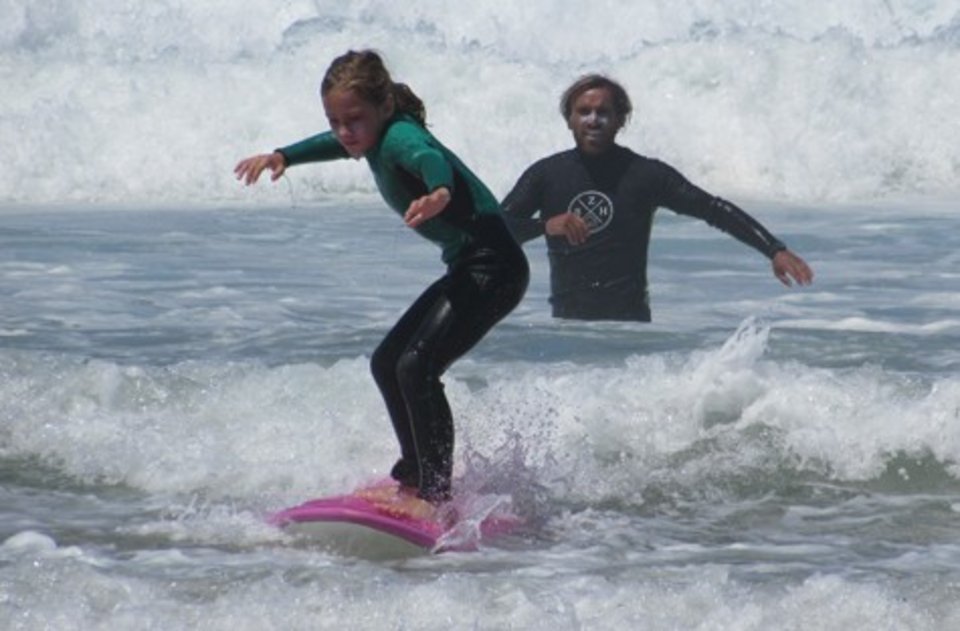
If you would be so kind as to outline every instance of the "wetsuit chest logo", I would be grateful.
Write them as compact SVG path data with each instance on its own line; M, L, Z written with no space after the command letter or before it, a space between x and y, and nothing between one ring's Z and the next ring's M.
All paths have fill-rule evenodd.
M575 214L584 220L591 234L599 232L606 228L612 221L614 214L614 206L609 197L602 192L591 190L579 193L570 202L567 211Z

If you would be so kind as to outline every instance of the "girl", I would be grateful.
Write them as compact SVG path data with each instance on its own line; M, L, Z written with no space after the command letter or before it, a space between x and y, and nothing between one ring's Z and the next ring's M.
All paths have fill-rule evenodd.
M331 62L319 90L331 130L272 152L243 159L235 168L236 177L250 185L268 168L276 181L290 165L345 158L366 159L385 202L403 217L404 223L441 247L447 271L415 301L372 354L372 374L383 396L400 445L400 456L390 475L402 485L416 490L417 496L435 504L450 499L454 439L453 418L439 378L452 362L464 354L519 303L526 289L529 273L526 258L504 224L496 199L480 180L426 129L424 104L406 85L393 82L379 55L370 51L350 51Z

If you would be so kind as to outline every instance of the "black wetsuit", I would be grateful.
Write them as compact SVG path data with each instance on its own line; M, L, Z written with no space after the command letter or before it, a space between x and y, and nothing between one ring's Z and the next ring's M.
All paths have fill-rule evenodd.
M698 217L771 258L786 247L754 219L732 203L711 195L692 184L674 168L658 160L647 158L615 144L611 149L598 156L592 156L575 149L552 155L533 164L522 176L503 202L503 209L511 230L522 242L543 235L546 219L570 211L584 218L590 230L590 237L582 244L574 247L563 237L546 236L551 273L551 301L554 317L590 320L621 320L650 321L650 311L647 293L647 255L654 211L659 207L666 207L680 214Z
M471 348L520 302L528 284L529 271L525 256L503 220L498 202L481 181L451 152L411 117L400 113L387 123L378 144L364 155L386 202L402 216L411 202L443 186L453 195L443 211L416 228L417 232L441 247L448 272L424 291L390 331L371 356L372 373L384 399L401 448L401 459L392 467L391 476L407 486L418 487L420 497L436 502L450 497L454 435L453 419L440 378L448 366ZM325 132L280 149L288 165L350 157L331 133Z
M529 274L527 263L522 251L499 216L482 215L475 218L466 230L475 240L448 267L447 273L425 290L391 330L375 351L371 360L372 372L384 398L401 447L401 457L390 474L405 485L420 488L419 496L431 500L445 500L450 496L454 442L453 419L440 378L450 364L469 350L499 321L515 308L526 290Z

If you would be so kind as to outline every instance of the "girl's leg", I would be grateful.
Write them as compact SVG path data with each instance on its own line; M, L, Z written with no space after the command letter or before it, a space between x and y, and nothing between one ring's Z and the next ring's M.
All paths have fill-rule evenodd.
M453 419L440 378L450 364L469 350L500 320L518 304L527 286L529 274L526 258L497 216L482 224L491 243L498 243L497 250L480 248L456 264L449 273L429 287L401 318L373 354L372 371L385 401L401 447L401 458L391 472L392 477L409 486L417 486L421 497L434 501L447 499L450 494L454 440Z
M374 352L371 359L371 370L385 403L401 449L401 457L391 472L391 476L405 486L419 487L419 469L416 446L413 434L413 424L399 380L398 367L401 355L406 350L426 315L440 296L447 281L446 276L431 285L405 313L389 332Z
M459 265L444 278L449 282L439 284L439 295L431 295L433 301L397 362L398 383L407 408L420 476L419 496L434 501L449 499L454 441L453 419L440 378L450 364L471 349L491 328L514 308L522 296L527 284L526 266L505 266L499 257L489 252L483 252Z

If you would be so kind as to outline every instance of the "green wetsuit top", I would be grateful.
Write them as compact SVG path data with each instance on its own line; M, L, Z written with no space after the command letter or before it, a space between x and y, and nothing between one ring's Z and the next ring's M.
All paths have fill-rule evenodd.
M444 186L452 194L448 206L438 215L421 224L414 230L442 248L442 260L448 264L455 261L466 246L476 241L480 234L473 228L476 215L500 214L499 203L486 186L449 150L411 116L399 112L386 122L378 143L364 154L380 192L389 206L402 216L412 201ZM330 130L279 149L288 166L312 162L349 158L348 154Z

